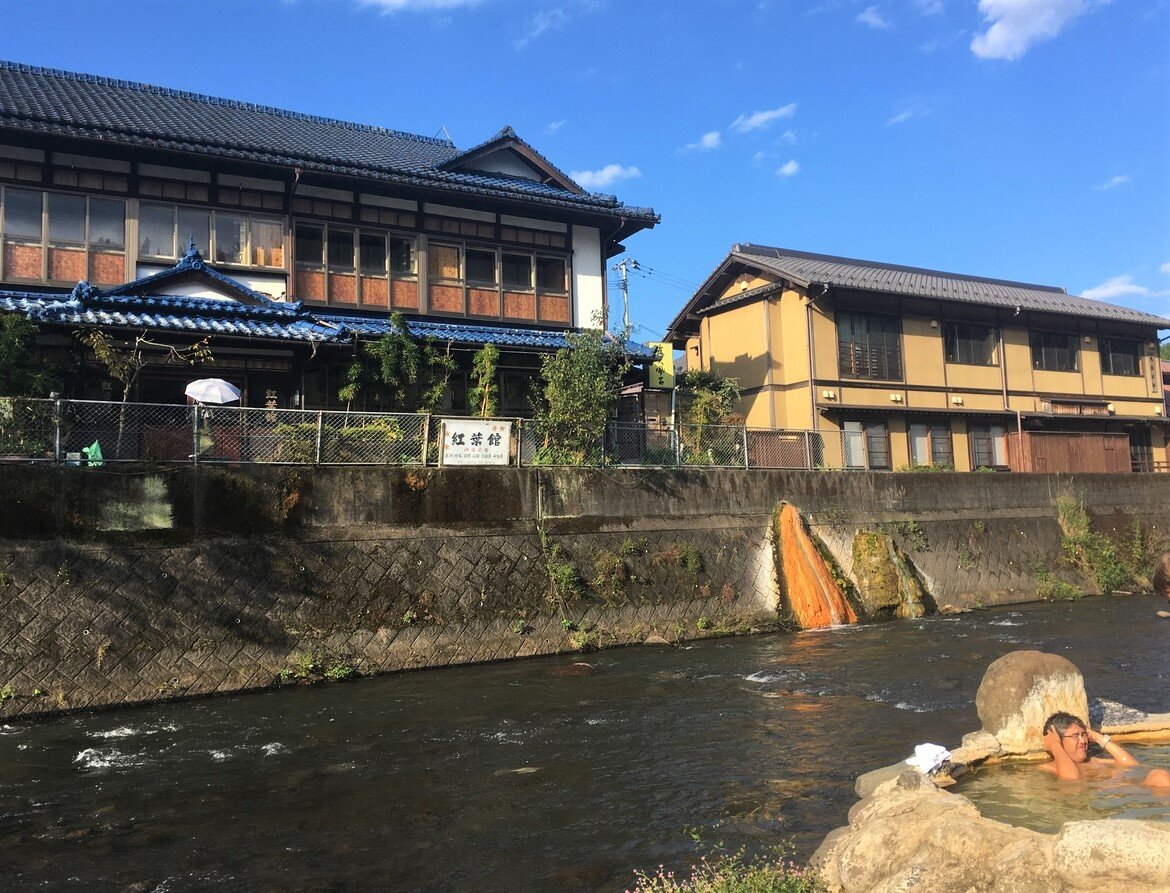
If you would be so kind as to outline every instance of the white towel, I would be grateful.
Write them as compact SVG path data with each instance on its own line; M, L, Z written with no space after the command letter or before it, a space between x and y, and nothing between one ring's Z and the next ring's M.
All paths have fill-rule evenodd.
M937 769L951 757L951 752L940 745L927 743L916 746L914 755L906 760L906 763L927 775Z

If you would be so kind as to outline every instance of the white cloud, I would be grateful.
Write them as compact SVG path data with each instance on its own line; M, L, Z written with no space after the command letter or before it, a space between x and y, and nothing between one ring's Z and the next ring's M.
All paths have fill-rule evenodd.
M1159 271L1165 274L1170 274L1170 262L1160 264Z
M979 0L979 9L988 27L986 31L975 35L970 45L971 51L980 58L1015 60L1020 58L1035 44L1055 38L1070 21L1109 0Z
M570 178L586 189L591 190L605 188L622 180L640 177L642 172L635 166L623 166L619 164L613 163L596 170L570 171Z
M483 0L359 0L364 5L380 8L384 13L389 14L400 12L415 12L452 9L479 5Z
M1105 191L1129 183L1132 178L1128 175L1116 175L1107 181L1101 184L1097 188L1101 191Z
M878 6L874 5L867 8L857 15L855 20L859 23L863 24L875 29L887 29L891 27L890 23L882 16Z
M1135 283L1130 275L1125 274L1110 278L1103 283L1087 290L1082 293L1083 297L1099 300L1114 300L1126 297L1149 297L1156 294L1149 289Z
M566 25L572 17L568 11L558 8L539 11L532 18L524 36L512 42L513 49L520 50L547 32L560 29Z
M797 107L796 103L790 103L779 108L754 112L749 115L739 115L731 125L731 129L739 133L747 133L758 130L765 129L777 120L792 117Z
M794 144L797 142L797 135L795 131L791 129L784 131L781 138L787 143Z
M886 122L887 126L893 126L901 124L915 118L924 117L930 114L930 109L925 107L918 103L906 104L902 109L892 116Z
M943 0L915 0L916 5L923 16L942 15L945 9Z
M686 145L685 149L689 151L709 151L720 148L722 141L720 131L715 130L705 133L695 142Z
M773 154L762 151L757 151L753 156L752 161L753 165L758 166L770 157Z
M559 131L567 122L567 119L563 119L558 121L550 122L544 129L544 133L547 135L552 135Z
M795 176L800 170L800 164L795 160L789 160L778 168L776 172L779 177L786 179Z

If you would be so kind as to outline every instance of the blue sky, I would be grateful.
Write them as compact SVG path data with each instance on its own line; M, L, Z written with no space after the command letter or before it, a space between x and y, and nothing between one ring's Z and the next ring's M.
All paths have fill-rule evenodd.
M631 278L632 315L639 339L653 339L737 240L1061 286L1073 292L1170 315L1170 2L1163 0L726 0L658 2L631 0L206 0L197 4L0 1L0 58L153 83L432 135L447 129L457 145L468 148L508 124L584 185L660 211L663 223L627 243L645 271Z

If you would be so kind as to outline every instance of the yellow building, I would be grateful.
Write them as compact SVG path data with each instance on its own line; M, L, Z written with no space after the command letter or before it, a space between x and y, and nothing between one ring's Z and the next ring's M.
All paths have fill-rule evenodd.
M817 430L811 464L829 467L892 469L925 465L1041 471L1117 471L1165 469L1168 454L1157 331L1170 328L1170 319L1065 293L1063 289L738 243L670 324L665 340L685 351L687 369L709 369L738 380L744 394L740 408L750 428Z

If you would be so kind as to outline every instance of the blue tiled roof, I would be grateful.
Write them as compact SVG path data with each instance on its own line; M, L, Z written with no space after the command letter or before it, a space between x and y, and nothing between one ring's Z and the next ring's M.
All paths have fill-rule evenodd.
M651 209L626 207L609 195L582 194L531 180L444 169L445 165L465 154L446 140L132 82L0 61L0 127L4 127L255 161L457 191L526 199L654 224L659 218Z

